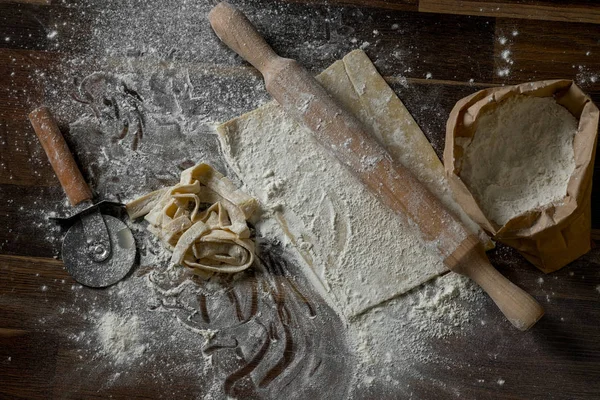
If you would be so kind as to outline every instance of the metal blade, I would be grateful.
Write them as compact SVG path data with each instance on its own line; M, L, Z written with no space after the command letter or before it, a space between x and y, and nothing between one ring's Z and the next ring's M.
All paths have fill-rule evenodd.
M109 286L119 281L128 274L135 260L136 254L135 242L132 234L128 227L119 219L106 215L101 215L107 231L111 250L106 259L97 262L98 258L90 257L90 247L86 240L86 231L82 222L77 220L65 235L62 248L63 260L66 268L76 281L86 286L98 288Z
M98 208L93 208L87 213L82 213L80 219L82 224L88 257L95 262L102 262L111 256L112 248L109 238L109 234L103 218Z

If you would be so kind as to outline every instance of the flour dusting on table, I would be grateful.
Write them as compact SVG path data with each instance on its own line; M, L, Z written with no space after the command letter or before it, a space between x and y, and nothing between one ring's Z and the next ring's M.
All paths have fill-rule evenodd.
M110 310L99 319L98 328L98 333L104 354L108 355L114 358L115 363L119 364L136 359L141 356L146 349L145 345L140 343L140 329L138 316L120 315Z

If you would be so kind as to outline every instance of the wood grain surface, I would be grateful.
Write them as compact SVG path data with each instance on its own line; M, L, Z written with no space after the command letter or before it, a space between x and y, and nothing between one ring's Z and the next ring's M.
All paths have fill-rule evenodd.
M282 7L275 23L257 24L277 53L297 59L312 71L319 71L350 50L368 42L363 48L418 122L440 157L443 152L446 117L457 100L483 87L554 78L574 79L598 103L600 96L600 7L593 0L561 1L339 0L293 0L283 1L250 0L234 2L250 15L265 7ZM98 381L109 379L110 369L90 377L84 366L95 361L81 358L78 346L68 339L68 333L80 331L90 323L86 319L62 315L60 309L73 303L78 292L59 259L62 231L50 225L39 210L50 205L65 210L64 195L28 122L26 114L50 97L49 88L39 84L39 74L53 74L66 55L81 53L92 36L88 22L102 10L90 9L80 13L78 1L0 1L0 398L196 398L202 394L192 390L184 378L174 375L169 382L153 380L150 370L129 386L99 387ZM600 392L600 249L545 277L513 250L501 246L489 253L492 264L541 302L547 314L529 333L518 332L504 322L489 298L482 306L486 324L479 326L479 317L473 321L472 334L452 336L430 343L438 357L449 363L422 363L406 381L412 398L517 399L596 399ZM239 60L222 56L197 67L204 79L219 75L255 88L258 74ZM592 200L594 229L600 229L600 162L596 162ZM374 385L355 390L355 398L403 398ZM315 42L335 44L324 53L302 46L298 31ZM58 52L48 35L49 26L57 26L65 44ZM64 115L57 115L68 144L72 143L67 127L73 120ZM108 295L94 290L95 302L109 304ZM83 167L84 176L93 188L97 176ZM263 89L256 89L256 97L268 98ZM80 165L91 156L81 153ZM234 117L223 112L217 119ZM88 74L94 66L81 66ZM333 9L338 20L329 19ZM256 106L249 102L246 111Z
M500 18L517 18L550 21L573 22L596 23L600 23L600 11L591 6L563 3L564 4L556 3L548 5L541 2L537 2L530 4L522 2L481 1L431 0L420 0L418 10L422 12L444 13L449 14L472 15L488 16Z

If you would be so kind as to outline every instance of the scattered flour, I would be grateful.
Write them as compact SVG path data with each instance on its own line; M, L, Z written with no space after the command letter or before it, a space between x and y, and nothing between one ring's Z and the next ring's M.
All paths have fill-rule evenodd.
M72 365L67 378L76 391L79 379L98 376L99 390L115 387L132 387L149 378L167 391L169 397L217 399L243 397L239 393L255 398L307 398L311 392L319 392L332 399L345 399L354 364L347 361L354 358L347 348L342 321L318 297L287 254L282 254L282 249L265 238L261 239L259 255L261 260L254 268L232 276L216 276L207 281L195 277L187 268L169 268L170 253L158 245L158 241L146 233L140 224L130 222L138 243L141 265L133 275L106 290L92 291L77 285L63 312L86 321L84 329L77 331L67 329L66 333L80 359L91 361ZM243 386L247 391L236 392Z
M427 285L417 292L411 302L407 316L408 323L412 323L419 331L436 338L441 338L447 336L468 325L472 317L470 311L464 306L464 302L473 302L482 298L483 294L469 279L453 273L437 278L431 285Z
M103 353L113 358L115 363L119 364L139 358L146 351L146 346L140 342L140 332L139 320L137 316L121 316L111 311L107 311L98 321L98 333L102 347Z
M500 57L496 59L497 65L496 63L497 68L496 72L498 77L508 77L511 72L511 67L514 63L511 57L512 53L509 47L510 43L506 37L502 36L497 40L502 47L500 51ZM517 36L514 33L513 31L513 36Z
M453 273L449 273L433 280L406 295L374 308L369 312L358 317L348 328L357 353L360 373L357 377L356 384L360 387L382 386L391 388L390 398L410 398L410 389L405 394L402 384L409 376L418 379L429 379L419 374L420 367L423 363L446 365L459 362L438 357L432 343L448 340L457 333L467 331L473 327L473 320L485 302L487 295L469 279ZM446 383L437 383L442 389Z
M135 234L141 260L137 272L115 286L96 292L75 284L69 292L75 300L60 311L83 320L90 326L79 332L66 331L81 359L94 361L73 365L74 375L65 376L76 390L78 378L98 378L99 390L112 386L135 387L143 374L165 388L165 397L186 397L191 389L205 398L224 398L224 379L235 373L238 366L255 355L269 327L271 350L251 375L253 379L280 362L280 354L295 356L289 370L322 358L315 375L301 384L275 380L259 393L263 398L299 397L300 389L316 388L322 398L348 398L342 390L355 390L346 382L347 370L354 366L354 354L346 353L346 338L350 335L359 362L370 369L368 373L358 370L356 380L389 385L394 393L410 366L434 359L425 342L429 338L446 337L467 326L472 307L462 309L471 290L485 297L465 279L455 286L449 281L457 276L449 274L426 285L424 293L412 292L360 316L349 329L325 304L315 305L316 315L307 312L306 304L319 297L297 269L257 272L261 285L257 317L240 325L236 311L239 299L247 301L240 306L244 312L251 308L248 295L252 281L239 275L234 282L181 283L180 271L163 269L170 256L135 223L128 222ZM211 32L205 17L213 2L119 1L84 0L68 11L90 21L90 39L80 48L70 48L77 25L49 25L48 38L65 57L58 72L38 74L46 91L47 100L60 120L71 124L67 135L98 198L122 200L174 181L180 170L199 160L209 160L227 171L219 156L211 125L253 109L269 99L260 80L232 52L226 51ZM372 44L336 33L346 28L340 11L333 10L326 15L298 16L287 24L277 25L285 5L272 5L250 17L273 30L302 26L308 41L292 41L285 47L290 55L320 68L358 45L368 48ZM310 218L309 229L326 233L329 226L340 226L340 231L322 239L331 244L361 231L343 231L351 222L357 226L369 223L374 199L349 196L344 201L353 204L353 215L319 214L333 209L338 187L330 187L332 197L323 199ZM411 236L398 237L386 233L385 239L394 246L402 259L419 259L422 264L434 262L422 244L410 245ZM266 202L275 210L285 205L277 201L295 182L284 180L276 170L264 178ZM280 319L281 298L297 293L290 289L295 281L307 298L287 301L284 315L292 320L285 325ZM210 324L202 320L197 299L204 294L212 317ZM343 257L355 257L371 265L366 250L371 244L367 239L365 247ZM286 326L293 326L294 352L285 352ZM313 250L312 237L299 238L298 247L308 253ZM389 248L385 248L380 261L396 260ZM377 226L392 226L396 223L380 218ZM325 40L322 31L324 25L333 31ZM43 229L55 228L53 221L43 225ZM440 263L434 265L436 275L442 268ZM327 170L328 164L316 164L318 168ZM455 300L458 311L447 305ZM354 302L352 294L339 293ZM49 237L56 239L59 235L52 231ZM392 288L394 281L381 283ZM112 372L107 381L105 371ZM233 338L240 342L232 347ZM325 385L335 381L339 386Z
M568 181L575 168L573 145L573 139L577 129L577 120L553 99L524 96L515 96L504 101L492 112L487 112L480 116L474 137L466 148L460 175L470 189L486 216L500 225L504 225L509 220L528 211L559 204L566 194Z
M480 308L486 296L483 291L467 278L453 273L448 273L433 280L403 297L394 299L387 303L373 309L370 313L360 316L350 328L355 331L360 359L367 366L383 359L382 352L409 352L421 360L430 356L427 352L427 340L446 338L471 326L474 311ZM393 342L393 348L388 342ZM394 350L396 346L400 351Z

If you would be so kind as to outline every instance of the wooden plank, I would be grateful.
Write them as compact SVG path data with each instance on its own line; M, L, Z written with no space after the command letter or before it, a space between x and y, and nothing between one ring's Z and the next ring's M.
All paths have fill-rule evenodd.
M348 6L314 3L309 6L293 3L279 4L275 7L267 1L264 8L244 7L249 17L278 52L287 57L295 58L315 73L323 69L355 48L363 47L385 75L404 75L416 78L424 78L430 74L436 79L490 81L494 70L492 61L494 25L493 19L474 19L463 16L451 16L441 19L434 15L412 12L403 12L403 1L384 1L380 8L359 8ZM16 36L5 43L0 43L0 47L54 50L73 55L87 51L97 45L91 27L100 25L94 19L103 9L93 6L83 9L75 3L72 8L53 5L49 7L21 5L15 9L0 4L0 22L0 36ZM172 38L171 43L159 36L152 44L158 51L183 50L180 46L196 46L183 39ZM241 61L224 49L208 53L212 63L220 65L240 65ZM200 52L186 57L194 57L193 62L206 62L206 54ZM57 31L57 40L48 38L48 26ZM116 54L127 49L119 49L120 43L116 42L113 49ZM471 50L468 56L461 55L465 46ZM69 20L68 26L64 27L58 22ZM210 29L203 22L200 26L204 29ZM298 37L297 32L302 32L302 38Z
M0 0L0 4L6 3L7 4L20 4L18 3L25 4L48 5L52 4L52 0Z
M431 356L452 363L421 363L415 367L413 376L394 367L390 375L404 375L414 398L446 397L485 398L536 398L543 394L572 398L593 398L600 389L597 383L599 352L597 293L597 253L581 260L538 283L539 273L518 255L501 247L492 254L492 261L506 274L544 301L548 314L532 332L522 334L510 331L493 305L488 301L474 313L473 332L438 341ZM395 12L383 1L372 3L385 10L375 10L367 3L361 10L353 8L360 0L341 0L334 4L350 4L348 8L326 7L316 0L309 9L299 4L282 15L274 15L261 23L263 31L271 31L276 49L296 57L316 72L351 48L370 42L366 49L423 128L439 154L443 145L444 123L449 111L458 99L481 88L504 83L496 73L504 49L493 43L500 35L511 35L513 25L507 24L505 30L495 32L494 19ZM99 369L92 353L79 352L81 344L67 339L65 335L88 329L91 325L73 311L68 318L59 313L62 306L75 304L72 282L57 260L1 256L0 262L0 325L5 336L25 331L30 336L19 345L29 356L39 352L40 366L28 361L15 368L0 358L0 397L14 397L19 394L4 392L5 377L34 397L31 387L39 387L39 397L83 398L175 396L186 398L200 395L188 379L176 374L168 376L171 367L162 362L140 366L129 382L107 389L97 384L111 379L120 368ZM0 147L0 157L6 156L18 181L12 183L0 167L0 253L53 256L60 250L59 232L54 237L45 213L61 206L64 196L60 188L49 182L52 173L42 166L41 176L34 176L27 162L36 152L24 115L41 88L34 80L25 79L32 69L22 68L28 62L26 58L15 67L0 60L0 77L15 71L23 78L0 80L0 108L6 118L0 142L8 138L12 147ZM535 29L519 29L528 20L507 20L520 30L520 39L536 52L529 59L515 42L515 64L527 61L522 71L513 70L508 80L553 75L552 64L562 73L577 53L572 51L557 65L546 59L543 40L535 41ZM213 74L198 75L199 81L211 83L225 69L248 83L247 87L223 83L223 91L250 93L257 81L249 79L255 72L230 57L209 60ZM79 14L80 4L71 17L63 16L83 38L73 45L64 43L62 49L72 55L87 42L85 21ZM359 388L355 398L392 398L395 394L376 383ZM588 46L589 38L583 30L590 24L567 24L572 30L571 39L579 51ZM559 40L551 35L551 23L544 27L544 40L569 53L567 32L559 26ZM89 291L79 299L79 304L113 305L103 291ZM20 55L18 48L36 46L23 38L9 51ZM172 380L165 384L156 382L157 366ZM32 36L43 39L46 29L38 23ZM0 357L15 343L0 341ZM298 31L307 32L309 46L298 38ZM10 26L18 28L18 13L12 13ZM43 353L47 341L53 352L57 345L56 355ZM594 99L600 99L600 90L589 86ZM224 97L218 104L223 109L233 99ZM55 375L54 390L49 393L46 385ZM41 11L32 6L33 13L52 12L53 5ZM213 379L212 369L197 382ZM2 23L6 15L0 9L0 31L5 32ZM596 183L595 201L600 198L600 184ZM26 89L29 93L7 92L15 88ZM56 373L52 371L53 356L57 359ZM544 60L540 68L535 65L535 58ZM23 379L13 375L23 368ZM27 375L40 383L28 384ZM498 385L499 378L506 380L506 385ZM23 154L14 150L25 147ZM40 59L37 68L45 67Z
M50 211L65 212L69 207L65 202L64 194L61 187L50 187L7 185L0 185L0 241L0 253L18 255L52 257L59 254L62 234L56 223L48 219Z
M0 184L13 185L44 186L57 187L59 183L47 159L47 157L33 132L29 122L25 117L15 117L14 119L0 118Z
M79 292L79 285L72 279L65 269L61 261L50 258L37 258L0 255L0 310L0 327L5 327L33 331L56 332L75 323L70 319L62 318L65 308L73 304L73 299Z
M564 24L558 24L546 21L533 21L509 19L497 19L496 24L496 37L494 54L495 70L493 82L509 84L548 79L572 79L583 89L590 92L600 92L600 44L597 39L600 35L600 25L580 24L576 23Z
M0 48L0 73L5 79L0 80L0 118L25 117L31 109L41 101L48 88L43 85L44 78L52 74L60 63L60 55L50 52Z
M596 24L600 23L600 9L592 6L576 6L568 4L558 5L559 4L547 5L543 3L539 4L530 4L503 2L488 1L448 0L420 0L418 9L421 12L466 15L481 16L503 18L516 18L551 21L589 23Z
M43 77L52 74L59 62L60 56L50 52L0 48L0 75L8 78L0 80L0 184L42 186L57 186L58 182L54 175L33 131L27 118L27 114L33 109L43 103L49 89L42 83Z
M374 8L388 10L418 11L418 0L374 0L370 1L360 0L283 0L284 2L293 3L298 3L308 5L349 6Z
M90 39L91 33L90 29L92 20L98 14L95 9L77 10L60 5L54 5L34 1L32 2L0 2L0 47L4 48L55 51L82 51L86 47L78 46ZM77 29L73 29L73 25L65 23L67 21L76 23Z
M67 272L62 261L52 258L45 258L21 256L13 256L2 254L0 258L0 283L0 294L3 299L10 298L39 302L43 308L43 303L54 302L71 292L71 286L76 283ZM0 326L10 326L4 318L7 317L3 314L0 318ZM41 316L50 309L37 309L37 315ZM24 325L17 325L20 329Z
M46 6L43 10L37 3L6 3L0 3L0 45L4 48L15 48L35 50L49 50L52 44L48 37L51 30L49 16Z
M284 13L269 15L249 10L248 15L275 50L283 56L296 59L314 73L318 73L353 49L362 48L374 62L383 75L441 79L463 81L491 82L493 71L491 56L493 51L494 29L494 19L477 19L461 16L449 16L443 19L433 15L411 12L398 12L366 8L359 9L348 7L295 7L291 4ZM215 59L216 64L223 66L232 64L231 58ZM470 48L470 54L464 57L463 48ZM303 39L298 41L297 31L303 32ZM229 50L223 48L223 55Z
M373 21L384 21L388 23L376 22L371 25L360 19L350 20L344 24L363 27L357 43L361 45L362 40L371 44L364 49L384 76L403 76L408 78L435 79L441 80L490 82L494 67L490 63L490 51L493 52L494 20L481 18L474 20L468 17L452 16L441 19L433 15L418 13L396 13L391 15L373 14ZM377 30L378 35L373 37L372 30ZM465 48L469 49L469 54L464 53Z
M596 150L596 157L594 170L594 174L591 199L592 197L592 228L600 230L600 211L596 205L600 203L600 148L599 150L600 144L598 144ZM600 232L596 232L595 240L600 241Z
M29 331L0 328L0 383L0 397L7 398L48 399L52 395L54 378L56 367L56 358L59 341L56 335L39 331Z

